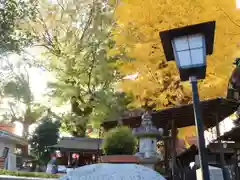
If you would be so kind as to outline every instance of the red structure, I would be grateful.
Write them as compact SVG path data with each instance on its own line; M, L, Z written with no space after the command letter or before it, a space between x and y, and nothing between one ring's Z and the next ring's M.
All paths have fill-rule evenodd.
M16 128L15 124L11 123L5 124L7 123L0 123L0 131L5 131L10 133L16 136L17 136L15 133ZM22 149L23 154L26 155L28 154L28 145L24 146L21 145L21 146L16 145L18 146L16 147Z
M0 126L0 130L6 131L9 132L13 134L15 133L15 129L16 129L15 125L10 123L9 124L1 123Z

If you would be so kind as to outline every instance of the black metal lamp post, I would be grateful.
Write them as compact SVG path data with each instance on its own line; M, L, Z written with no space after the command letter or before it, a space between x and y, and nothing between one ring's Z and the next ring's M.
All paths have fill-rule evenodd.
M206 56L213 53L214 36L215 28L215 21L208 22L169 30L160 32L160 36L167 61L175 60L179 71L181 80L185 81L189 80L192 86L193 104L196 128L197 132L198 142L199 155L200 159L200 165L202 173L203 180L210 180L209 173L208 162L206 150L205 146L204 129L198 91L197 82L200 79L204 79L206 75Z

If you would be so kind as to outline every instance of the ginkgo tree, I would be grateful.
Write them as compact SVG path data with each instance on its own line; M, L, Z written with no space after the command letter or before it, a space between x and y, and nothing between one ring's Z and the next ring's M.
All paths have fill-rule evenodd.
M109 52L110 56L114 54L120 54L124 51L129 58L122 58L118 62L119 69L122 75L129 75L138 73L138 75L134 80L124 79L120 86L124 92L133 94L135 98L134 106L142 106L148 99L148 102L155 105L157 109L161 108L191 102L191 90L188 83L180 83L179 76L175 63L170 63L166 62L158 32L165 30L208 21L216 20L216 30L214 48L214 52L212 56L207 58L207 77L199 84L200 95L202 99L211 98L221 96L225 96L229 77L233 68L232 63L235 57L239 55L240 29L239 23L240 11L235 8L235 1L213 0L175 0L171 1L161 0L120 0L115 13L115 19L118 25L113 32L116 43L115 48Z

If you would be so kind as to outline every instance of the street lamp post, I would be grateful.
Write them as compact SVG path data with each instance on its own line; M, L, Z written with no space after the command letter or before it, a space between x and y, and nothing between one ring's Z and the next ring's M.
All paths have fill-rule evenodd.
M189 80L192 87L193 105L195 121L196 129L197 130L198 146L200 165L203 180L210 180L209 173L208 162L206 150L205 146L204 129L204 125L202 120L202 116L197 83L199 79L204 79L206 75L206 56L213 53L214 36L215 28L215 21L208 22L169 30L160 32L160 36L162 43L164 51L165 56L168 61L175 60L179 71L181 80L185 81Z

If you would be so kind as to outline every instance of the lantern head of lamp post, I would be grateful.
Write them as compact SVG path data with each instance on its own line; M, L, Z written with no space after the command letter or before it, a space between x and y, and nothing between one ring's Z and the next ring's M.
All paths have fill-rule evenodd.
M162 43L166 59L169 61L175 60L179 71L181 80L184 81L189 80L189 77L194 76L198 79L204 79L206 75L206 56L213 53L214 36L215 28L215 21L210 21L212 22L207 22L199 24L188 26L183 27L160 32L160 36Z

